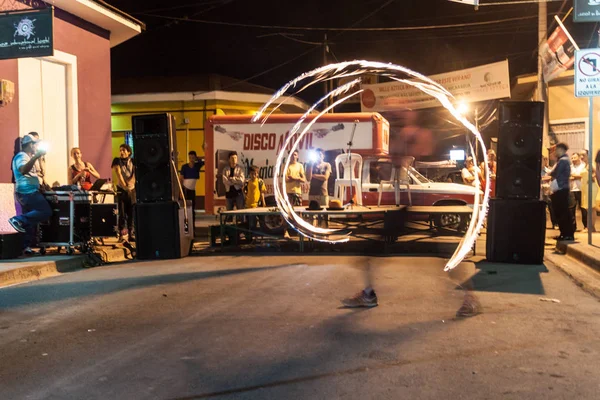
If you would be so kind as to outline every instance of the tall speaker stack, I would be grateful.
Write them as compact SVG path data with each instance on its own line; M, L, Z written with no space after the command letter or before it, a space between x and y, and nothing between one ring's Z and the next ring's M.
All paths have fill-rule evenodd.
M499 121L496 190L496 198L491 199L487 225L486 251L488 261L508 263L529 264L539 264L543 262L546 223L545 202L540 200L542 151L544 112L544 102L528 102L506 101L499 104Z
M174 117L169 114L162 114L132 116L134 158L136 186L135 222L136 240L136 258L141 259L169 259L185 257L190 252L194 231L191 205L185 209L185 202L180 204L177 171L175 170L177 149Z

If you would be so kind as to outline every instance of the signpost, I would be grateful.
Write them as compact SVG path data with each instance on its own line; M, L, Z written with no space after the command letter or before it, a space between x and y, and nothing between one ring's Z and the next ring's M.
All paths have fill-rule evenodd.
M31 57L53 56L53 10L51 7L46 9L20 11L0 12L0 60Z
M574 85L576 97L588 97L589 116L588 157L588 223L588 244L592 244L592 212L595 212L592 206L595 199L593 199L593 188L592 169L590 164L593 154L593 97L600 95L600 49L585 49L576 51L575 56L575 83Z

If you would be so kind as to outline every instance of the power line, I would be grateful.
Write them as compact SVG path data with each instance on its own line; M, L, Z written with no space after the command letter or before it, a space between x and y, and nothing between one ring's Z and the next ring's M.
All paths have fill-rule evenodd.
M537 18L537 15L528 16L477 22L467 23L438 25L416 26L405 27L363 28L341 28L319 27L288 26L266 25L261 25L236 23L221 21L214 21L181 17L173 17L161 15L142 13L141 15L178 21L193 22L206 24L260 29L295 30L318 31L332 31L343 32L352 31L356 32L373 31L403 31L426 30L454 28L491 25L495 24L533 19Z
M256 74L250 77L243 80L238 81L228 86L221 88L224 90L245 82L247 82L281 67L282 67L314 51L320 47L320 45L311 48L300 54L286 61L266 70Z

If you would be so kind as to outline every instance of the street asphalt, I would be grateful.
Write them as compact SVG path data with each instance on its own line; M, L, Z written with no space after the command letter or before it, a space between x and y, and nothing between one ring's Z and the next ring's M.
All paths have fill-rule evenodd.
M372 277L381 305L371 309L343 309L339 300L363 288L365 256L287 255L190 257L179 260L128 263L81 270L38 281L0 289L0 399L378 399L598 399L600 391L600 303L553 266L500 265L481 262L465 262L453 274L443 273L444 259L432 257L384 257L370 259ZM484 313L468 319L453 318L465 295L461 287L473 287L483 306Z

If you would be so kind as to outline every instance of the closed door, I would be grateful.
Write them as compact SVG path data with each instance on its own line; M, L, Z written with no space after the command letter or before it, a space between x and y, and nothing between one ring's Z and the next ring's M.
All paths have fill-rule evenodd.
M38 132L42 140L48 143L49 150L46 156L46 182L50 184L57 182L62 185L67 184L67 173L70 162L69 153L67 118L67 67L63 64L51 62L44 60L31 58L19 60L19 95L20 135L23 136L29 132L34 131Z

